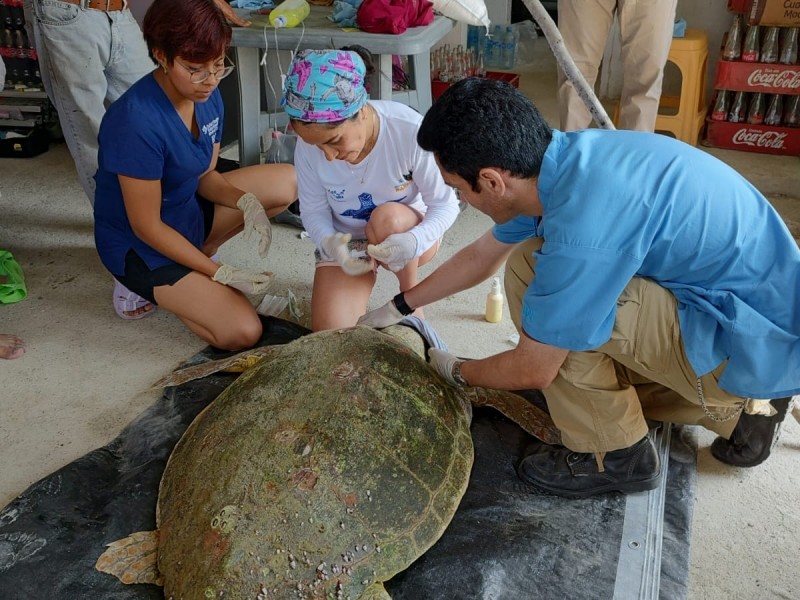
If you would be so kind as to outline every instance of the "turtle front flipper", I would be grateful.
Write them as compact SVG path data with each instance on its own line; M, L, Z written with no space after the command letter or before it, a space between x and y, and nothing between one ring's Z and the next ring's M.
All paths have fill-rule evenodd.
M125 584L144 583L163 585L163 577L158 571L157 562L158 530L138 532L109 544L107 549L98 559L95 566L98 571L113 575Z
M253 366L266 356L275 352L275 346L264 346L243 351L226 358L205 362L174 371L156 381L150 388L154 389L175 386L222 371L229 372L241 372Z
M549 414L539 408L521 396L507 391L476 387L465 388L465 392L474 406L489 406L497 410L517 424L528 433L547 444L556 445L561 445L561 435Z
M391 600L391 596L385 588L382 582L374 582L365 589L359 597L358 600Z

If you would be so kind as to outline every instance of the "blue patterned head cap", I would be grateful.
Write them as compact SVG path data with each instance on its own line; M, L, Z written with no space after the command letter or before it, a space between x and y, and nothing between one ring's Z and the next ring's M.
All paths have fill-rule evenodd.
M303 50L297 54L291 64L285 83L283 102L285 111L291 118L306 122L325 123L342 121L356 114L366 103L368 96L365 86L366 67L358 53L352 51L336 50Z

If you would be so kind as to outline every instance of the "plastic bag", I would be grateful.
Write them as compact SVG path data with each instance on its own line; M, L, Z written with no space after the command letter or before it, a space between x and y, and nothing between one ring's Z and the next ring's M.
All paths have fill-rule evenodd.
M270 145L265 154L265 163L289 164L293 164L294 156L297 140L297 135L292 131L284 132L273 130Z
M21 267L13 257L10 251L0 250L0 303L9 304L21 301L27 296L27 291Z
M433 9L439 13L454 20L468 24L482 26L490 28L490 21L484 0L433 0Z

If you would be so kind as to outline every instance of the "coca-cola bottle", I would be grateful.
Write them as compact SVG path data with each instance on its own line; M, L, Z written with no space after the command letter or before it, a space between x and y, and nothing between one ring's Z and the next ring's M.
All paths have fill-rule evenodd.
M728 33L722 55L724 60L734 61L740 59L742 48L742 15L737 13L734 18Z
M751 95L747 116L747 123L756 125L764 123L764 94L760 92L756 92Z
M736 123L743 122L746 120L747 112L747 94L741 91L737 91L734 97L728 116L728 121Z
M783 64L796 64L798 61L798 34L799 28L795 27L790 27L788 28L783 28L780 41L780 47L779 62Z
M764 63L774 63L778 62L779 50L779 27L771 26L766 28L762 41L760 53L760 61Z
M783 120L783 126L788 127L800 127L800 95L792 95L787 98L784 109Z
M766 113L764 117L764 124L771 126L780 126L782 121L782 114L783 110L782 95L778 94L771 95Z
M744 42L742 53L741 60L747 62L759 62L759 25L752 25L748 27Z
M719 90L717 93L714 105L710 116L711 120L720 121L726 121L728 118L728 106L729 108L731 94L729 90Z

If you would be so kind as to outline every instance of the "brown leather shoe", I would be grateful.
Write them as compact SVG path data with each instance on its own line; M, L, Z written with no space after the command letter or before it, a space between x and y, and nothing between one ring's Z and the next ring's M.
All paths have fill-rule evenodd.
M521 461L518 470L520 478L536 487L556 495L573 498L587 497L610 491L618 491L626 493L653 490L659 485L660 461L654 445L648 434L637 443L627 448L606 453L603 462L604 472L598 472L595 454L574 452L562 446L540 445Z
M771 416L742 414L730 438L717 437L710 447L711 454L718 460L727 464L740 467L751 467L759 465L766 460L778 440L781 425L788 411L792 397L771 400L770 404L776 409L777 413Z

